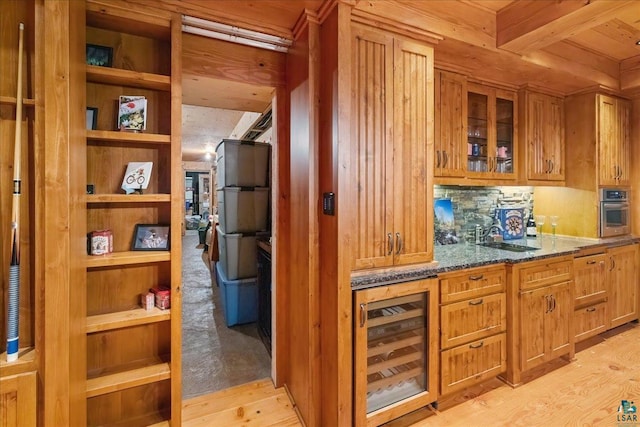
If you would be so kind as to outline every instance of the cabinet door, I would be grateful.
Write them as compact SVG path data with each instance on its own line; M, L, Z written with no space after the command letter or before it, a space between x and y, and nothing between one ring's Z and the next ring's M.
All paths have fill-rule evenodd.
M409 264L432 261L433 257L433 208L432 204L433 168L432 158L433 154L434 111L433 107L434 103L433 51L431 47L407 40L395 40L394 54L395 58L394 87L394 139L393 214L395 239L394 250L394 264Z
M437 331L437 279L424 280L370 289L356 292L354 300L354 324L355 426L379 425L425 405L437 399L438 356Z
M525 133L527 152L526 156L527 178L534 180L564 180L564 119L563 104L561 99L542 94L527 92Z
M29 372L21 374L9 376L0 378L0 422L3 427L35 427L37 424L37 395L36 372Z
M613 328L638 318L638 245L631 245L622 247L609 249L609 260L610 264L609 279L610 284L609 299L610 326Z
M607 295L606 282L606 254L597 254L595 255L576 258L574 261L574 269L575 303L576 307L596 302L605 300Z
M515 160L516 156L514 119L516 106L514 93L485 86L471 83L468 86L468 124L467 131L468 145L467 149L468 157L467 169L469 177L496 179L513 179L515 175Z
M572 331L573 301L571 288L572 282L564 282L548 288L550 303L549 311L545 317L545 330L546 356L547 360L569 353L573 338L571 335Z
M357 196L355 201L356 228L352 234L353 238L354 269L372 268L392 265L393 261L395 234L393 227L393 135L392 131L393 117L393 38L381 32L354 25L353 54L353 104L355 121L352 128L352 145L356 154L354 167L357 190Z
M630 145L630 106L628 102L605 95L598 95L598 136L599 158L599 173L600 185L630 185L629 167Z
M550 309L549 290L548 286L530 291L520 292L520 359L521 370L525 371L538 365L544 362L546 349L545 342L545 317Z
M437 70L436 74L435 95L436 99L435 120L435 176L463 177L466 172L467 112L467 81L465 76L453 73Z

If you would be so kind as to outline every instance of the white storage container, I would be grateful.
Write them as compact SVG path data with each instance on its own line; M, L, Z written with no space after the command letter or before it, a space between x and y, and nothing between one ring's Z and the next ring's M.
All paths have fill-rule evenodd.
M222 188L228 186L259 187L269 187L270 144L261 142L234 140L224 139L216 147L217 160L216 181L216 188Z
M221 267L225 275L228 280L234 280L254 277L257 276L257 259L256 236L269 236L266 232L261 233L243 234L238 233L234 234L228 234L223 232L220 226L216 226L216 230L218 234L219 262Z
M228 233L247 232L264 231L268 230L268 213L269 189L257 187L252 188L240 187L226 187L217 191L219 223L223 232Z

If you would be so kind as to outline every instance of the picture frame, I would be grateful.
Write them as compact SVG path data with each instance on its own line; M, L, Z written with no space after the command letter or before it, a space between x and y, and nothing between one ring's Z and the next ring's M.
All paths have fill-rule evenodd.
M146 130L147 106L147 99L143 96L119 96L118 101L118 106L117 129L124 131L141 132Z
M166 224L137 224L136 223L131 246L131 251L166 251L170 249L170 226Z
M142 191L147 189L149 184L153 167L153 162L129 162L126 169L121 186L122 190L124 190L126 194L131 194L136 191L142 194Z
M97 122L98 108L94 107L87 107L86 110L86 129L89 130L96 130L97 128Z
M112 67L113 52L113 48L111 47L92 44L86 44L86 63L90 65L108 67Z

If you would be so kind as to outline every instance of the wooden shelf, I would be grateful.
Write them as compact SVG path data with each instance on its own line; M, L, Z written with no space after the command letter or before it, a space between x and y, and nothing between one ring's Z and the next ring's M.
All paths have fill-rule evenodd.
M170 364L166 362L140 368L94 378L87 380L87 388L86 392L87 398L93 397L130 388L171 378Z
M86 264L87 268L105 267L149 263L166 261L170 261L171 255L169 251L124 251L122 252L115 252L109 255L93 256L87 255Z
M106 67L90 65L86 65L86 77L88 82L100 83L118 86L125 86L140 89L142 88L147 89L170 92L171 86L170 76Z
M131 195L123 194L90 194L86 196L86 201L88 204L97 203L166 203L171 201L171 194L129 194Z
M424 317L424 310L421 308L417 308L404 311L404 312L392 315L385 315L369 319L368 324L369 328L380 326L391 323L398 322L409 319L416 318Z
M148 144L167 145L171 144L171 139L170 135L155 134L147 133L140 133L120 131L92 130L86 130L86 136L87 140L101 142L124 142Z
M15 362L8 363L6 359L7 354L4 352L0 354L0 377L4 377L12 375L15 375L36 370L35 355L36 353L33 347L20 348L18 354L18 358Z
M171 319L170 310L161 310L155 307L149 311L140 308L118 312L91 316L87 317L86 331L88 334L98 332L158 322Z
M11 105L15 105L17 104L16 97L2 96L0 96L0 104ZM23 98L23 104L24 106L28 106L30 107L35 106L35 100L30 98Z

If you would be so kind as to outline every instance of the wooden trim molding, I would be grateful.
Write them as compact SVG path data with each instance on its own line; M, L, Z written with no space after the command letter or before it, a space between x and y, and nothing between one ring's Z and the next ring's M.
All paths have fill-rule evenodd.
M363 10L353 9L352 12L352 21L355 22L371 26L402 35L422 41L436 46L441 41L445 39L442 36L432 32L413 26L401 23L393 19L386 18L382 16L372 14Z

